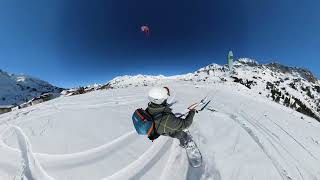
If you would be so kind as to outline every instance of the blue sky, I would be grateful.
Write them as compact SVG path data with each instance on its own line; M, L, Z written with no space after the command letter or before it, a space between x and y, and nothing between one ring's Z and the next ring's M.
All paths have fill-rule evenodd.
M317 9L320 5L320 1L274 0L263 0L259 1L249 0L206 0L196 1L192 0L176 1L164 0L160 1L140 0L135 1L125 0L62 0L40 1L6 0L0 2L0 69L13 73L25 73L39 78L61 87L68 87L106 82L116 76L127 74L160 74L169 75L185 73L194 71L201 67L214 62L222 64L226 62L226 55L229 50L233 50L235 57L248 57L256 59L262 63L275 61L288 65L308 68L320 78L320 25L319 21L320 13ZM140 26L146 24L151 27L151 36L145 37L140 31Z

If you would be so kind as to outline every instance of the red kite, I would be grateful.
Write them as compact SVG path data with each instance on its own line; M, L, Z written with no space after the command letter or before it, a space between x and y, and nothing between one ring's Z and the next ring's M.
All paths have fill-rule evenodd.
M148 26L144 25L145 26L141 26L141 31L145 33L146 36L149 36L150 34L150 28Z

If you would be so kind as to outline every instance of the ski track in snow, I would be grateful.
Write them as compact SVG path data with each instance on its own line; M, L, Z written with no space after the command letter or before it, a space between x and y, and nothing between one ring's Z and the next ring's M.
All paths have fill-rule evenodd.
M105 156L110 156L115 151L121 147L125 146L133 142L134 142L136 136L134 131L132 131L104 145L85 151L76 153L55 155L39 153L33 153L36 158L43 162L44 166L44 167L48 168L59 169L70 167L78 166L84 163L87 164L94 161L99 159ZM8 146L2 142L0 145L5 148L9 150L11 150L18 153L22 151ZM21 128L20 130L20 131L22 132ZM21 139L21 137L17 139Z
M311 156L316 160L318 160L317 156L316 158L315 156L311 151L307 149L304 145L295 138L287 131L277 123L268 117L265 117L279 128L293 140L302 148Z
M99 147L82 152L70 154L53 155L47 154L33 153L27 137L19 127L12 127L17 137L23 162L23 175L30 179L39 179L34 177L35 171L40 172L41 180L54 180L42 168L38 160L39 159L46 168L65 168L78 165L82 163L89 163L106 155L110 155L109 153L116 149L129 143L134 139L134 131L128 133L114 140L109 143ZM204 175L206 170L205 161L203 167L196 169L189 167L182 167L174 168L177 164L182 165L188 162L182 148L178 147L177 143L172 143L171 139L162 138L155 143L138 159L119 171L112 175L103 179L104 180L133 179L138 179L144 175L161 156L171 146L170 154L167 167L162 172L160 179L166 179L171 177L176 171L185 172L181 179L200 179ZM240 119L243 120L253 126L258 131L266 136L266 138L272 145L279 154L281 154L274 143L275 142L279 141L279 138L266 128L250 117L245 112L239 111L240 117L232 114L227 115L243 128L251 137L271 161L279 173L282 179L287 180L291 180L291 179L286 170L268 151L254 131L240 121ZM297 144L308 152L312 157L316 159L308 150L291 135L282 128L281 128L285 133L293 139ZM304 180L304 176L296 165L296 169L303 180ZM19 152L19 150L6 146L5 147L8 149ZM279 143L278 144L289 154L291 153ZM219 176L216 176L215 180L219 180ZM212 179L212 177L207 177L204 179ZM0 145L4 146L5 144L3 143ZM290 156L294 159L293 155Z
M290 176L290 172L295 173L295 177L299 176L299 174L303 180L304 178L301 172L298 167L298 166L302 164L302 161L298 160L296 157L296 155L291 152L290 151L286 146L285 148L284 142L282 142L280 138L275 138L273 133L270 132L272 131L264 131L264 129L269 129L263 126L263 125L243 111L242 110L243 117L252 125L259 131L259 127L263 132L266 135L264 136L267 140L278 153L283 160L286 165L286 166L282 167L284 172ZM277 127L281 129L281 131L291 139L295 143L303 150L312 158L315 163L319 163L318 159L300 142L286 131L269 118ZM289 156L287 157L289 158L285 158L285 155ZM313 176L309 171L308 173L312 176ZM281 150L285 152L281 153ZM306 171L305 168L301 167Z
M88 163L92 160L100 158L114 150L130 142L133 140L135 132L130 132L105 145L89 150L82 152L70 154L54 155L35 153L30 149L30 145L26 136L21 129L17 127L13 127L14 131L17 135L17 137L24 164L23 173L28 179L37 179L32 176L34 167L41 173L45 180L54 179L48 175L42 168L36 158L36 157L47 167L65 168L69 166L74 166L83 163ZM115 180L127 178L130 179L139 179L144 173L148 171L156 161L160 159L162 154L169 148L172 143L170 138L169 140L162 138L159 142L155 143L138 159L124 168L112 175L103 179L104 180ZM179 162L178 164L188 163L183 149L180 149L176 143L172 144L170 156L168 162L169 166L163 170L160 179L166 179L172 176L177 169L173 168ZM274 165L282 179L290 180L291 179L284 168L273 158L250 128L241 123L237 116L229 113L229 117L239 124L252 138L268 157ZM184 170L185 177L181 179L201 179L205 171L205 161L202 168L194 169L192 167L188 167ZM252 122L252 118L250 118L242 111L242 116L245 120L258 129L260 129L266 133L270 132L265 130ZM19 152L19 150L6 146L6 148ZM296 168L302 179L304 179L298 167ZM213 178L207 177L205 179L211 179ZM214 180L219 180L219 178L215 178ZM29 163L31 159L32 163Z
M145 173L154 165L156 161L160 159L161 157L169 148L172 143L172 139L168 139L163 137L157 141L142 155L135 161L130 164L126 167L122 169L114 174L108 177L103 179L104 180L113 180L130 179L134 180L138 179Z
M54 180L54 178L50 177L43 169L38 161L40 161L43 166L50 169L59 169L68 168L80 165L83 163L87 164L106 155L111 155L110 152L123 146L132 141L135 136L135 132L130 132L118 138L103 146L82 152L70 154L52 155L49 154L33 153L27 137L19 127L13 126L10 128L13 129L17 137L20 149L15 149L8 146L2 142L0 145L7 149L17 153L21 153L23 165L22 166L22 175L26 176L29 180L38 179L40 178L34 176L36 170L39 175L41 180ZM164 169L160 177L161 180L172 179L172 175L180 172L174 179L201 179L205 171L208 170L204 162L202 167L198 168L194 168L190 167L185 153L185 150L178 146L179 141L171 139L172 138L163 137L156 142L143 154L135 161L131 163L126 167L118 171L114 174L101 180L111 180L130 179L134 180L139 179L161 158L164 153L170 149L170 155L167 163L168 165ZM204 179L210 179L208 176ZM213 180L221 180L217 178Z
M209 114L213 116L218 113L231 120L231 125L236 124L237 130L240 132L244 131L245 137L241 137L239 132L235 137L231 143L230 150L231 154L237 153L237 146L241 146L240 138L245 138L253 142L254 149L262 152L262 157L266 156L266 160L275 176L283 180L305 180L312 179L316 180L319 174L315 174L307 167L303 167L301 158L297 158L295 152L288 148L284 142L287 141L296 145L296 148L310 157L308 160L316 164L319 160L316 153L296 137L289 129L285 128L277 121L262 115L261 118L268 119L268 126L258 118L244 111L245 107L237 109L228 108L226 111L220 110L218 112L205 111ZM55 171L61 171L78 167L97 163L103 158L112 156L118 150L127 147L130 143L135 143L138 139L135 131L129 132L103 145L80 152L69 154L56 154L34 153L27 137L22 130L22 129L16 126L12 126L1 133L0 140L0 150L14 154L22 160L16 178L25 176L29 180L55 180L46 172ZM161 172L156 179L165 180L169 179L180 180L221 180L223 171L216 164L214 152L207 152L203 153L203 162L202 167L196 169L189 166L185 151L180 147L177 140L165 137L162 137L158 139L139 156L128 162L122 167L111 173L102 175L100 180L118 180L127 179L136 180L145 178L151 175L148 172L157 171ZM113 107L114 104L103 102L95 104L90 102L91 104L78 107L78 103L69 103L54 104L56 110L61 111L65 110L72 111L87 109L98 109L104 107ZM18 141L19 149L14 148L7 145L2 138L9 133L15 135ZM20 112L10 117L0 124L10 126L8 122L17 118L26 116L34 110L30 110ZM11 164L0 163L0 168L12 174L17 172L17 168ZM143 103L143 101L136 100L127 105L124 101L112 102L119 106L126 105L127 111L132 104ZM240 166L230 172L232 179L238 179L242 170ZM40 128L40 134L46 131L46 127L53 123L49 121L41 121ZM207 142L210 142L201 132L197 132L197 123L195 123L194 129L194 133ZM156 164L162 160L162 169L156 169ZM71 179L75 178L71 175L66 177ZM36 117L46 116L46 114L42 114ZM45 105L50 109L52 106ZM283 139L285 135L288 139ZM164 159L167 154L168 159ZM24 128L33 128L28 126Z
M23 165L22 170L24 175L30 180L36 180L40 178L33 176L35 170L41 173L41 180L54 180L54 178L50 177L43 169L38 160L47 168L56 168L60 169L73 167L85 163L87 164L96 159L101 158L106 155L111 155L110 152L126 145L131 142L135 136L135 132L130 132L105 145L84 152L69 154L54 155L37 153L33 153L27 137L19 127L12 126L16 133L19 144L19 150L10 147L2 143L0 145L9 150L22 153ZM177 156L182 160L181 166L184 163L188 164L185 154L181 148L176 146L171 146L173 139L165 137L159 139L159 141L155 142L150 148L135 161L131 163L126 167L118 171L114 174L108 177L101 179L103 180L140 179L162 156L171 147L171 151L169 161L173 163L178 159L174 158ZM170 176L172 176L172 168L165 168L160 179L165 179ZM177 166L175 164L169 163L169 167ZM4 167L10 168L9 166L5 165ZM181 179L187 178L185 177Z
M22 156L23 160L23 166L25 166L23 169L24 175L30 180L36 179L43 180L55 180L48 175L43 169L37 159L37 158L41 160L42 164L46 164L45 167L51 167L53 166L61 168L66 168L66 166L79 165L79 163L86 163L86 164L95 159L98 159L106 155L110 155L110 151L118 149L120 145L126 145L132 141L132 137L135 137L135 132L130 132L107 144L103 146L83 152L71 154L63 155L53 155L45 154L33 153L27 137L19 127L13 126L12 128L15 130L20 148L20 152ZM149 170L156 161L160 159L162 154L168 149L172 143L172 139L165 138L161 138L156 142L142 155L138 159L119 171L109 177L103 178L103 180L124 179L124 178L135 179L139 179L143 174ZM41 177L34 177L34 171L40 172ZM19 151L15 149L8 147L5 147L14 151ZM0 145L4 145L3 143Z
M244 129L253 140L260 148L264 153L270 160L276 169L283 180L291 180L291 179L287 174L284 168L279 164L275 158L274 159L270 153L269 153L260 140L257 135L255 135L253 131L248 127L244 124L238 120L238 117L232 114L229 114L229 117L233 120Z
M167 164L163 170L160 177L160 180L175 179L179 180L180 179L186 179L188 167L188 161L185 153L183 149L179 147L179 141L175 140L172 145L170 152L169 158ZM179 174L176 172L180 172L183 176L180 176L179 178Z
M28 180L55 180L55 179L49 176L43 169L38 161L34 156L33 151L32 153L32 148L26 136L20 128L16 126L11 127L14 129L17 136L19 146L21 151L21 155L23 162L23 175L27 177Z
M271 131L256 120L250 116L242 110L236 111L239 116L229 113L223 112L238 124L241 128L245 130L252 139L260 148L264 153L270 160L276 169L283 180L293 180L290 175L290 171L292 174L292 169L296 171L302 180L306 179L298 167L300 162L295 157L283 144L280 140L280 138ZM290 168L286 159L283 159L284 163L279 162L279 159L273 156L273 155L264 144L266 143L262 140L261 141L261 136L255 135L255 131L259 132L267 142L271 144L271 147L277 152L280 157L287 155L291 157L291 162L289 163L294 163L295 168ZM273 123L279 128L310 155L314 160L318 160L306 147L280 126L269 118L269 120ZM245 122L255 128L253 129L247 126ZM309 174L312 178L312 176L316 179L316 175ZM283 165L286 164L286 166Z
M113 152L114 152L120 148L125 146L134 142L136 138L135 139L136 136L134 131L132 131L104 145L88 150L81 152L69 154L54 155L46 154L42 154L36 153L36 157L37 157L43 162L45 162L45 166L49 168L58 168L58 169L70 167L79 166L83 164L88 164L93 163L98 160L106 156L111 156Z

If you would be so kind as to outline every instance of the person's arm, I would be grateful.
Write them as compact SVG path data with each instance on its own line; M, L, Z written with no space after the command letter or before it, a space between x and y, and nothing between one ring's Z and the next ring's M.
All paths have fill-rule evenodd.
M168 114L167 117L165 117L163 122L160 124L163 126L164 130L164 132L170 132L179 131L183 130L187 128L192 124L194 115L195 115L195 110L191 110L188 114L185 119L178 117L177 117L172 113Z
M185 129L189 127L190 127L191 123L192 124L194 116L196 112L196 110L192 109L192 111L191 109L186 117L183 122L184 122L183 129Z

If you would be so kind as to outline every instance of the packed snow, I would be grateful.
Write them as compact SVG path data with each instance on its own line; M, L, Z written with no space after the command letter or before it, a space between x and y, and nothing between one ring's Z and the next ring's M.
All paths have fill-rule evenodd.
M214 81L189 81L186 77L200 78L190 74L173 78L159 77L155 79L141 77L135 80L129 77L127 82L116 79L121 83L118 88L95 91L80 95L66 97L62 96L50 101L8 113L0 115L0 179L72 180L146 179L176 180L183 179L222 180L247 180L251 179L268 180L312 180L320 179L320 125L318 121L273 101L261 94L237 83ZM153 86L167 86L171 88L174 99L178 101L173 107L174 112L182 112L189 105L207 96L212 100L207 109L196 115L190 130L204 157L203 167L193 168L189 166L184 150L179 145L177 140L162 136L152 143L147 137L137 135L132 124L131 115L135 109L141 107L145 108L147 104L147 92Z

